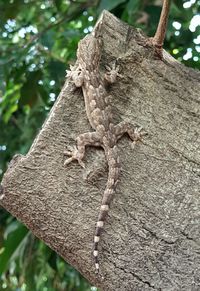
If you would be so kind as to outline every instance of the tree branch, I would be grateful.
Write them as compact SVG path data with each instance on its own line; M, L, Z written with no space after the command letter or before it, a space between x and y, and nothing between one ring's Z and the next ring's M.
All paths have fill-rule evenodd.
M152 39L153 44L157 47L157 48L162 49L164 41L167 28L168 16L169 16L170 0L163 0L163 4L161 13L159 21L156 32L153 38Z

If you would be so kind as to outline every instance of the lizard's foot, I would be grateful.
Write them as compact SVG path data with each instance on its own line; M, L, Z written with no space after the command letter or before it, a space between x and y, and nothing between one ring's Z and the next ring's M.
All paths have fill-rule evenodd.
M148 135L147 134L143 129L142 127L139 127L135 129L134 132L134 137L133 141L131 145L131 146L133 150L135 146L138 141L141 142L142 142L143 135L144 136Z
M72 73L75 69L75 66L74 66L70 64L70 69L68 70L66 70L66 79L67 77L70 78L72 77Z
M108 72L104 74L104 79L109 83L114 83L116 80L117 76L122 77L119 73L119 66L115 64L117 63L115 61L110 68L110 66L106 66L107 71Z
M65 152L64 150L64 155L69 156L70 156L69 158L65 160L64 165L68 165L71 161L75 160L79 161L78 162L81 167L85 168L85 165L82 160L83 157L82 154L81 155L76 147L72 148L73 147L68 147L68 148Z
M134 125L126 121L123 121L119 123L114 127L114 129L117 140L122 137L125 133L127 133L132 141L131 145L132 149L138 141L142 141L143 136L147 135L147 134L143 129L142 127L132 126Z
M76 87L81 87L83 83L83 75L82 71L79 66L73 65L75 66L70 65L70 70L66 70L66 77L69 78L70 82L74 83Z

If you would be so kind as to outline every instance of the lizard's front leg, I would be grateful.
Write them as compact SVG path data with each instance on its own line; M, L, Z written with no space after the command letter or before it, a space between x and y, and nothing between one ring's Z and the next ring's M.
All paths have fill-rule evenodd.
M85 152L85 148L87 145L92 146L100 146L101 144L100 140L100 136L98 133L94 132L88 132L78 136L76 140L77 142L77 146L72 149L71 147L63 153L71 158L66 159L64 163L64 165L66 165L70 163L71 161L76 160L77 160L79 164L83 167L85 167L83 162L82 160L84 156Z
M117 140L121 138L123 135L123 134L127 133L133 142L132 145L132 147L133 149L137 141L141 141L143 136L147 135L147 133L143 131L141 127L134 127L131 123L124 121L122 122L121 122L115 126L114 125L114 129L117 139Z
M115 63L113 63L111 67L107 66L106 67L107 71L104 75L104 79L106 83L111 84L112 84L116 81L117 77L118 76L122 76L119 73L119 66L116 65L116 61Z
M67 72L67 78L68 76L72 80L76 87L81 87L83 84L84 79L84 75L83 72L79 66L71 66L70 64L70 70L65 71Z

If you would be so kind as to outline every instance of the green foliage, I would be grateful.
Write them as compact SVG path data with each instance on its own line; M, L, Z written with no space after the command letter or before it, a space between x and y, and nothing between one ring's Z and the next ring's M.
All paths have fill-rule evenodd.
M74 58L78 40L91 30L101 11L106 8L123 20L134 26L143 29L150 36L154 35L159 18L162 1L124 0L69 1L65 0L0 0L0 132L0 176L2 177L9 161L15 153L26 154L32 142L54 102L64 82L65 71ZM0 208L0 290L35 290L42 291L67 290L80 291L91 290L88 283L73 269L68 265L54 252L33 236L28 230L5 211ZM193 25L194 15L196 19L196 24L199 20L200 8L199 0L194 3L190 1L173 0L172 2L165 44L165 48L175 57L187 65L196 68L200 68L199 54L200 50L200 26Z
M20 244L23 244L23 241L28 231L25 226L16 221L12 221L14 222L10 223L4 233L5 239L1 250L0 259L1 264L0 265L0 275L1 277L2 273L6 271L8 263L12 260L12 258L19 248Z
M50 291L59 290L67 290L71 291L78 290L90 290L89 284L71 267L68 265L47 246L33 236L27 228L17 221L10 218L7 219L10 220L4 231L4 238L2 247L0 253L0 274L1 278L0 283L0 290L37 290L35 291L46 290Z
M120 4L126 2L126 0L112 0L108 1L106 0L102 0L100 3L99 8L99 12L102 12L102 10L109 10L109 11L115 8Z

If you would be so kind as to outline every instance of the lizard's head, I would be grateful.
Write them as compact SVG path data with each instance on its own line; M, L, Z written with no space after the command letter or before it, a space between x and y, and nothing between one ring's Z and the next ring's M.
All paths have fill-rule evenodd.
M101 54L101 49L102 43L100 38L96 38L93 34L90 34L80 41L78 45L77 56L78 60L87 65L98 66L100 60Z

